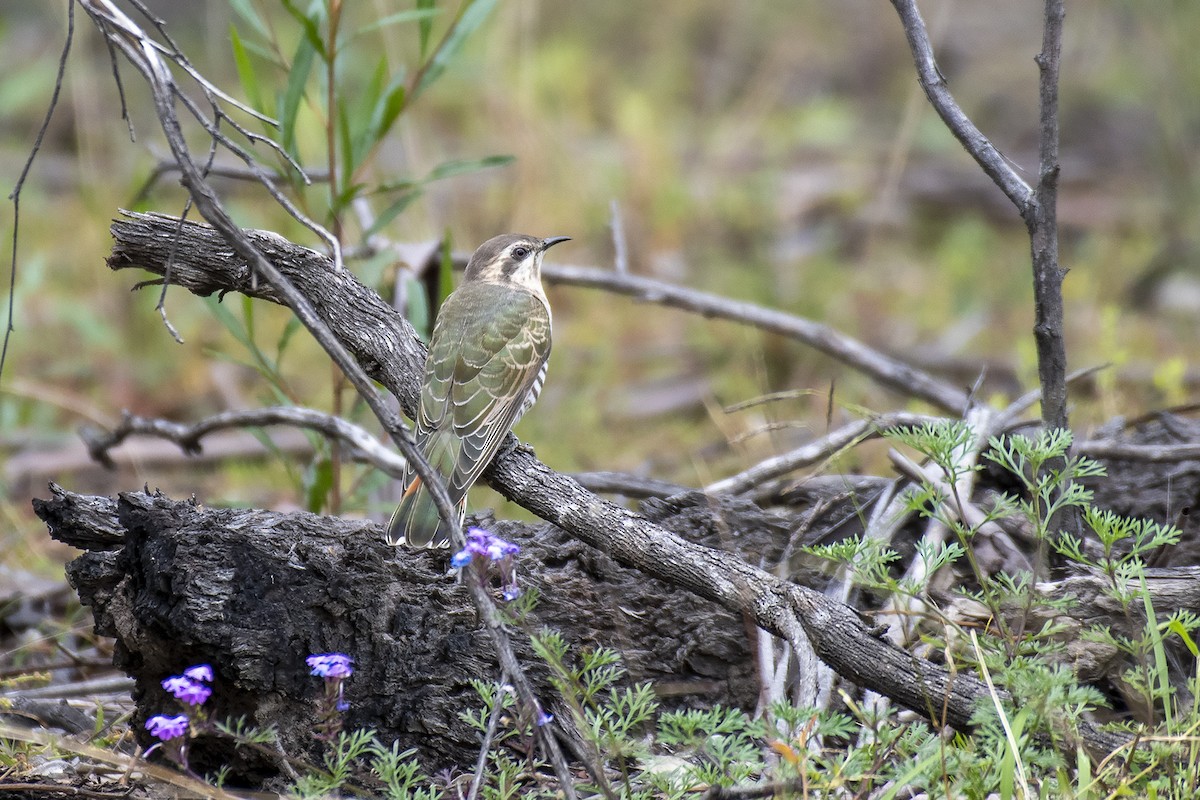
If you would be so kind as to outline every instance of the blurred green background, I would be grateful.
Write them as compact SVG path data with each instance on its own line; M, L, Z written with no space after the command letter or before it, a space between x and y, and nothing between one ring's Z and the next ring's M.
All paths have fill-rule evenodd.
M983 395L996 404L1036 386L1028 241L1017 215L940 124L920 93L896 13L880 0L728 3L715 0L661 0L645 3L510 0L499 4L435 83L407 108L361 175L374 183L420 178L447 161L511 154L512 163L435 182L382 232L395 241L425 241L448 232L458 252L504 230L573 237L551 260L602 267L613 262L612 206L620 208L633 272L810 316L967 387L986 369ZM141 79L122 68L136 142L130 142L102 40L79 12L60 105L22 195L15 329L0 387L0 442L4 451L0 561L49 568L71 552L48 543L28 504L52 478L73 490L109 493L148 486L210 502L387 515L381 475L343 465L337 503L328 495L329 452L301 438L266 458L183 459L171 447L142 445L115 474L85 465L75 431L81 425L109 425L125 410L181 421L285 400L326 410L335 408L332 370L304 332L294 335L271 381L238 335L252 320L256 343L272 354L289 318L282 309L168 293L165 309L186 342L176 345L155 312L158 290L129 291L143 276L106 270L109 222L123 206L179 214L185 196L170 174L139 196L165 150ZM1200 121L1200 7L1190 1L1069 3L1063 61L1061 222L1070 368L1112 365L1073 391L1072 421L1083 434L1108 418L1186 402L1194 393L1200 281L1197 240ZM698 486L795 445L867 409L883 412L911 404L803 346L756 331L581 289L551 288L556 327L549 382L538 406L517 432L558 470L621 470ZM1041 4L1031 0L922 2L943 69L962 106L1032 183L1036 179L1037 75ZM66 3L0 2L0 179L12 189L47 106L66 29ZM230 26L248 41L266 42L221 0L151 2L201 73L239 98L246 96L234 64ZM381 58L397 69L416 60L416 25L404 22L358 36L337 63L352 99ZM320 243L247 182L216 181L238 221L315 247ZM321 170L327 159L316 76L297 120L297 148L305 164ZM251 2L286 57L302 32L278 2ZM412 7L388 0L346 3L347 30ZM350 266L381 290L393 279L385 259ZM283 92L288 75L255 57L264 92ZM329 207L327 186L305 189L300 203L320 220ZM841 458L832 470L883 469L868 450ZM791 398L731 413L729 405L788 389ZM10 206L1 224L7 260L13 219ZM450 4L432 26L435 40L457 6ZM344 413L371 424L343 391ZM346 239L353 244L359 229L347 213ZM481 489L475 505L499 502Z

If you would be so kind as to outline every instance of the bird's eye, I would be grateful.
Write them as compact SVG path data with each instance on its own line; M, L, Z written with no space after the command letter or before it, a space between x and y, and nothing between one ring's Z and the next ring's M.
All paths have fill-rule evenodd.
M512 257L521 260L528 256L530 252L529 248L523 246L519 246L514 248L511 252Z

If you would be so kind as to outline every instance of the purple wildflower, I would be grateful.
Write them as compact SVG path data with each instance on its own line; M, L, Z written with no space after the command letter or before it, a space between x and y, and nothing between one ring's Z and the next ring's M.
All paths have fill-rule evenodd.
M211 688L188 677L181 675L162 680L161 686L179 700L189 705L198 706L207 701L212 692Z
M553 714L548 713L539 709L536 725L542 727L552 722L554 718Z
M520 550L519 546L495 536L487 531L479 528L470 528L467 533L465 548L454 555L451 561L452 565L457 568L462 568L477 556L484 557L494 562L516 555Z
M145 728L155 737L164 742L184 735L188 727L188 717L182 714L174 716L156 715L149 718L145 724Z
M207 664L200 664L187 668L182 675L194 681L205 683L211 683L214 679L214 675L212 667Z
M306 660L307 665L311 668L312 675L328 679L332 678L337 679L347 678L353 674L353 659L347 655L339 653L329 653L327 654L316 654L309 656Z

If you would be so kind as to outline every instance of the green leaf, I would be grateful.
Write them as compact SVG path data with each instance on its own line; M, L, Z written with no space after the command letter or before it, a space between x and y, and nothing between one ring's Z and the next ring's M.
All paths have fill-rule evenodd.
M458 55L469 36L480 26L496 5L497 0L469 0L458 19L437 49L430 57L418 83L413 89L412 95L413 99L435 82ZM428 35L427 31L422 31L422 54L424 54Z
M353 165L347 168L354 172L365 162L369 154L388 132L403 109L405 95L403 74L398 74L388 81L388 66L386 58L381 58L360 102L355 105L365 112L369 110L369 116L360 125L356 123L352 147Z
M417 0L416 7L416 11L428 14L419 19L419 57L423 62L428 51L428 45L432 28L432 15L437 12L434 7L436 0Z
M314 61L315 51L306 37L300 41L293 59L286 88L280 102L279 116L281 142L285 149L294 157L298 157L296 138L296 123L300 105L305 93L305 89Z
M249 0L229 0L230 6L257 34L265 39L270 37L270 32L268 27L253 6Z
M440 180L489 168L507 165L515 161L515 157L510 155L496 155L477 159L454 160L442 163L433 169L423 181L428 182Z
M515 160L513 156L499 155L476 159L448 161L436 167L425 178L415 181L411 180L395 182L381 186L376 193L388 193L399 192L395 200L377 216L374 222L364 235L369 236L381 230L423 194L425 185L432 182L492 167L507 165Z
M419 8L400 12L386 16L357 30L355 36L361 35L393 25L415 21L419 21L429 26L433 18L441 13L438 9L430 8ZM424 51L420 56L424 58Z
M276 347L275 362L277 366L281 365L285 353L296 332L300 330L302 326L298 318L292 315L286 322L277 342Z
M384 228L417 199L423 194L423 188L417 186L402 193L376 217L369 229L364 233L364 237L370 237Z
M306 509L313 513L319 513L324 506L333 484L333 469L331 459L322 456L313 466L307 475L306 500Z
M250 105L256 110L263 111L262 89L248 53L235 27L230 25L230 37L236 70L244 92Z
M308 42L315 53L320 54L323 60L327 62L333 56L325 51L325 43L322 37L320 28L325 20L324 5L319 2L311 3L307 12L299 10L292 0L282 0L285 10L301 25L304 35L304 40Z
M371 148L386 136L405 107L406 101L405 77L402 73L398 73L384 90L382 94L375 102L369 128L368 128Z
M346 186L352 179L354 171L354 141L353 124L350 117L349 104L341 103L336 106L336 118L337 122L336 135L341 167L339 171L338 178L340 185L330 187L331 197L335 212L341 208L339 201L344 194Z

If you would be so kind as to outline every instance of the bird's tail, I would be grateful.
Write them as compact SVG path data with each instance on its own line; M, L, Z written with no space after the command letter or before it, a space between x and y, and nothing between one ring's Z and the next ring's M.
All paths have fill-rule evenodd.
M415 548L441 548L449 546L449 532L445 523L441 518L431 494L426 490L419 477L414 477L405 491L400 503L389 520L386 532L386 539L389 544L396 545L402 543ZM461 502L458 508L460 515L464 509Z

